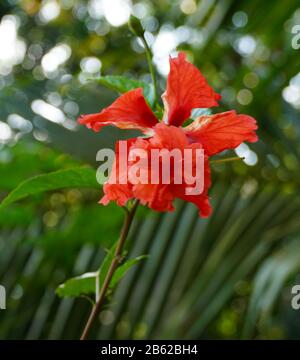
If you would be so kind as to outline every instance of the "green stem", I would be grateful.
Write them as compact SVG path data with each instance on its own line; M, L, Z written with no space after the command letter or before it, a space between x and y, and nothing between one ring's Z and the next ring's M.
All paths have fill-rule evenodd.
M214 160L211 160L210 163L221 163L235 161L240 160L244 160L244 157L231 157L227 158Z
M157 84L156 77L153 64L152 61L152 52L143 34L141 37L141 39L144 45L146 51L146 55L150 72L153 85L154 89L154 92L155 102L157 105L158 101Z
M108 289L115 271L120 263L123 248L135 214L139 201L135 200L131 209L126 211L126 214L123 225L117 245L113 258L105 278L96 303L91 312L80 339L81 340L86 340L97 318L102 306L105 299L106 295Z

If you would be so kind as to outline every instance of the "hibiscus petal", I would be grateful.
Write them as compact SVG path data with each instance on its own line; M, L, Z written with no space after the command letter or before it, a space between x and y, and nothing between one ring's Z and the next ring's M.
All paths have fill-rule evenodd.
M122 129L137 129L147 134L151 134L151 128L159 122L146 102L144 97L142 88L137 89L134 89L122 95L108 107L104 109L99 113L86 115L81 116L78 120L80 124L83 124L97 132L104 126L113 125Z
M205 218L211 215L212 209L209 201L209 197L206 195L191 196L191 195L184 195L180 197L182 200L193 203L198 209L199 211L199 216Z
M231 149L235 148L245 141L254 142L258 140L258 138L255 132L257 128L256 120L249 116L241 114L240 115L233 111L230 111L209 116L201 116L188 126L184 128L184 130L188 136L191 143L198 142L202 144L206 154L210 156L218 153L226 149Z
M162 97L165 107L164 122L170 125L180 126L184 121L190 117L192 109L197 108L206 108L218 105L217 100L220 99L220 95L216 94L212 88L207 83L205 79L198 69L192 64L186 61L186 57L184 53L179 53L178 58L170 58L170 72L168 76L166 92L164 93Z
M130 146L137 140L134 138L127 140L123 140L116 143L115 150L115 158L114 163L111 170L108 181L104 184L103 189L104 195L99 202L103 205L107 205L110 201L114 201L120 206L125 206L128 200L133 198L132 188L132 184L128 181L128 157ZM126 148L122 147L126 144ZM121 149L121 143L123 144Z
M173 211L174 209L172 202L174 198L169 185L161 183L161 174L159 177L159 184L152 184L150 180L153 171L158 170L151 167L151 149L167 149L170 145L168 141L174 142L174 147L176 147L176 139L180 145L179 136L176 137L176 132L179 132L184 139L184 144L188 146L188 142L184 133L180 128L170 127L162 123L158 123L154 128L154 136L146 139L137 138L136 142L132 144L130 151L143 150L148 157L147 163L140 164L140 169L142 170L148 171L148 179L147 183L141 182L134 182L132 189L134 197L140 200L141 204L146 205L150 208L157 211ZM130 154L129 157L129 165L135 166L136 162L132 158L130 162ZM129 179L133 181L133 177L129 175ZM167 130L167 133L163 132Z
M134 196L140 200L141 204L146 205L150 208L157 211L173 211L174 209L172 202L174 200L174 196L171 191L170 185L154 184L137 184L133 186L133 192Z
M184 131L180 128L173 126L169 126L162 122L158 124L154 127L154 136L150 138L150 141L153 146L157 146L161 148L171 149L176 148L183 148L188 145L188 140Z
M142 204L158 211L174 211L173 202L175 198L179 198L185 201L194 203L199 208L199 216L205 217L209 216L211 209L209 202L207 193L211 184L208 157L205 155L204 164L204 173L199 173L200 170L198 162L196 162L196 150L202 149L202 145L197 143L189 144L188 139L182 127L167 126L163 122L154 127L154 136L147 139L139 139L132 145L131 149L141 149L146 150L150 158L152 154L151 151L155 149L160 150L180 151L183 161L181 169L185 169L191 171L191 175L194 179L194 176L202 177L204 187L201 193L197 195L192 195L189 189L195 190L198 182L192 183L187 183L187 178L189 174L185 173L181 183L174 183L175 174L179 169L178 164L174 167L174 162L170 162L169 158L164 159L163 157L160 159L159 184L149 183L134 183L132 190L134 197L139 199ZM170 167L170 183L164 183L160 171L168 167ZM184 153L187 149L194 150L192 158L184 158L187 153ZM156 171L154 166L151 167L149 161L146 166L151 174ZM192 161L192 168L185 168L186 162ZM184 175L180 170L178 174Z
M207 217L211 214L212 210L209 200L208 191L211 185L210 170L208 159L206 156L204 166L204 188L202 194L196 195L186 194L186 187L179 186L177 185L173 185L173 192L176 197L181 199L187 202L191 202L198 208L199 212L199 216L204 218Z
M103 188L104 192L104 195L99 202L99 203L103 205L107 205L110 201L114 201L116 202L118 206L125 206L128 201L129 200L133 197L132 190L132 188L130 184L112 184L106 183L108 184L104 184Z

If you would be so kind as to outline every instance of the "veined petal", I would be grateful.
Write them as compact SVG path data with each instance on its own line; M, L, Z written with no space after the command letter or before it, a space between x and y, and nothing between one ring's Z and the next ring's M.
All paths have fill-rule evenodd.
M150 140L151 143L155 146L155 145L160 147L161 148L171 149L176 148L183 148L188 145L188 140L186 136L186 135L182 129L174 126L167 126L164 122L157 124L154 129L154 135Z
M138 198L143 205L148 205L148 207L154 210L159 211L173 211L174 208L172 203L174 199L174 195L172 193L169 185L153 184L137 184L133 186L133 191L134 197Z
M128 201L129 200L133 197L132 192L132 187L128 184L111 184L107 183L103 185L104 195L99 202L99 203L103 205L107 205L110 201L114 201L120 206L125 206Z
M104 195L99 202L104 205L107 205L110 201L114 201L120 206L125 206L128 200L130 200L133 196L132 190L132 186L128 179L128 155L131 144L137 140L134 138L127 140L123 140L116 143L115 150L115 158L114 163L112 167L108 181L104 184L103 189ZM121 142L126 145L126 148L120 146Z
M198 195L190 195L192 194L187 195L185 192L185 188L177 185L173 185L173 192L175 196L187 202L191 202L198 208L200 217L207 217L211 214L212 210L209 200L208 191L211 185L210 169L208 159L209 158L205 157L204 168L204 188L202 193Z
M78 120L80 124L83 124L97 132L104 126L113 125L122 129L136 129L140 130L144 133L148 134L152 134L151 128L159 122L146 102L141 88L131 90L121 96L107 108L103 109L100 113L85 115L81 116Z
M206 154L210 156L219 153L226 149L231 149L235 148L245 141L254 142L258 140L258 138L255 132L257 128L256 120L248 115L238 114L234 111L230 111L208 116L202 116L198 118L187 127L183 128L189 138L190 143L198 142L202 144Z
M166 92L162 96L165 108L164 118L164 122L170 125L180 126L185 120L189 118L193 108L207 108L218 105L217 100L220 99L220 95L216 94L212 88L207 83L205 79L198 69L192 64L187 61L184 53L179 53L178 57L174 58L170 58L170 72L168 76Z

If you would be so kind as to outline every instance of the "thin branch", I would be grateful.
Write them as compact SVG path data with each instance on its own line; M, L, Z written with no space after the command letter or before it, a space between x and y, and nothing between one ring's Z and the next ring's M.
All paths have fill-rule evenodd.
M228 158L219 159L215 160L211 160L210 163L214 164L219 163L230 162L235 161L244 160L244 157L230 157Z
M136 199L132 207L126 214L123 225L114 255L113 259L111 263L105 278L98 297L98 300L92 310L89 317L82 334L80 340L86 340L97 318L102 306L105 299L106 294L115 271L117 268L121 260L122 251L131 225L139 202Z
M155 72L153 65L152 58L152 52L145 38L144 33L142 37L141 35L141 39L144 45L146 51L146 55L148 63L149 69L151 76L152 81L154 89L155 104L156 103L157 105L158 101L157 84Z

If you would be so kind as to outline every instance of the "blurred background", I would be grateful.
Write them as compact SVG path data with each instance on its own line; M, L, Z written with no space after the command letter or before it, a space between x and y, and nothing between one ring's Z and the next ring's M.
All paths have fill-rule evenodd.
M258 120L260 141L252 145L243 144L235 150L237 155L245 157L244 161L212 165L213 186L210 193L215 213L208 219L199 219L195 208L190 204L177 203L176 213L160 214L140 208L129 238L130 256L150 255L128 273L101 313L92 337L102 339L216 338L221 339L245 338L276 339L300 338L300 312L291 308L291 287L300 282L300 145L299 111L300 107L300 51L292 47L292 27L300 23L299 0L282 1L184 0L135 1L125 0L1 0L0 9L0 199L30 176L88 163L96 167L95 154L102 147L112 147L116 138L132 136L132 132L121 132L114 128L106 128L98 135L76 125L78 114L96 112L112 102L117 95L101 86L96 80L99 75L123 75L150 82L143 45L128 31L127 22L131 12L141 20L146 30L146 38L153 51L160 89L164 89L168 66L168 56L179 49L184 50L190 60L198 66L216 91L222 95L221 106L216 112L232 109L254 116ZM0 283L7 289L7 310L0 310L0 339L75 339L79 337L91 306L87 299L60 299L55 293L56 287L70 277L98 269L106 249L117 239L124 212L113 205L103 207L97 204L102 191L72 189L34 196L0 211Z

